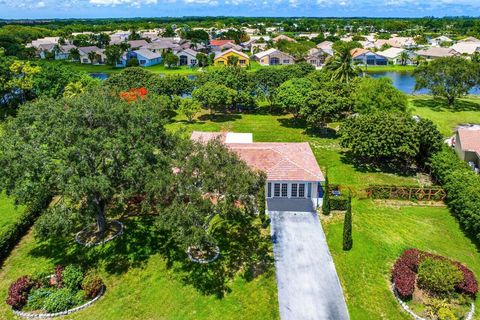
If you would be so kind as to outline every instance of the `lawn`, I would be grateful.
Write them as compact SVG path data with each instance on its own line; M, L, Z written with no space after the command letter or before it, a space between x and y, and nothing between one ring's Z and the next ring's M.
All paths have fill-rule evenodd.
M12 226L23 213L25 209L23 206L15 206L12 199L8 197L4 194L0 192L0 235L1 235Z
M430 119L435 122L444 136L451 136L454 132L455 127L461 124L472 123L480 123L480 97L471 96L461 99L453 106L448 106L442 99L433 99L428 96L410 96L410 103L413 113L426 118Z
M366 72L411 72L415 70L416 66L406 65L408 66L394 65L388 65L370 66L366 67L360 65L360 68Z

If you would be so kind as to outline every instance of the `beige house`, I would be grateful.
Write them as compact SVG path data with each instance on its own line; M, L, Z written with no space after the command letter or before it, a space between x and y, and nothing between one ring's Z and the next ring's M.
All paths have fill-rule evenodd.
M431 60L444 57L450 57L459 55L459 53L455 50L451 48L435 47L430 47L430 48L422 50L417 51L416 54L428 60Z
M87 47L78 47L78 50L80 54L80 62L83 64L104 64L106 61L106 57L104 53L104 50L99 48L95 46L89 46ZM92 51L95 55L93 60L90 59L90 53L92 53Z
M455 138L454 142L455 150L460 158L469 164L469 165L475 172L480 173L480 125L473 125L471 126L466 126L458 127L456 131Z
M287 36L282 34L283 35L280 35L272 39L273 42L275 43L281 40L286 40L290 42L296 42L296 40Z
M286 65L293 64L295 61L294 57L285 53L284 53L277 49L273 48L272 48L265 51L257 53L252 57L257 61L258 61L260 65L266 66L271 65Z
M312 65L316 68L319 68L323 66L328 58L332 56L331 54L321 49L315 48L314 48L309 51L309 54L305 59L306 62Z

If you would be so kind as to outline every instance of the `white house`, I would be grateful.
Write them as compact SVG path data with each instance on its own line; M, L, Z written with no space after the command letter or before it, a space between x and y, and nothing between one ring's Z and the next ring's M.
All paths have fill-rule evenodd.
M405 64L410 65L414 64L413 59L416 55L414 53L405 49L391 47L393 48L385 49L387 50L376 52L380 55L387 58L390 63L398 65L402 64L402 54L405 53L408 55L408 59L405 62Z
M204 132L194 131L191 136L191 139L198 142L206 142L213 139L218 139L226 145L230 150L234 152L253 169L263 171L267 175L266 188L266 199L310 199L314 207L322 205L323 195L321 184L325 179L323 174L308 143L258 142L253 142L252 133L215 132Z
M179 59L179 66L188 66L193 67L197 65L197 56L196 58L197 53L195 50L189 49L183 49L181 50L176 52L175 54Z
M253 58L258 61L260 65L264 66L273 65L287 65L296 63L294 57L279 50L274 48L272 48L265 51L261 52L260 52L254 55Z
M450 48L456 51L461 54L472 55L476 52L480 52L480 42L460 42L451 46Z
M431 39L428 40L429 45L436 47L440 47L443 43L452 43L453 41L453 40L446 36L442 36L444 35Z
M104 50L99 48L95 46L89 46L87 47L78 47L78 48L80 55L80 62L83 64L87 63L98 64L104 64L106 61L106 57L104 53ZM91 62L89 54L93 52L94 54L95 52L95 58Z
M480 125L472 125L468 126L464 126L458 127L456 131L454 144L455 150L461 159L468 163L469 165L475 172L480 173Z
M370 65L387 65L388 61L389 60L385 57L376 53L372 52L372 51L361 48L356 48L351 50L352 60L355 64Z

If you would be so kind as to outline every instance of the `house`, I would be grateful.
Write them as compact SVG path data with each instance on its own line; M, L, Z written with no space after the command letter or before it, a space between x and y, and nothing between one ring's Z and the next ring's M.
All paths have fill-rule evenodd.
M480 42L480 40L474 37L468 37L464 39L463 39L457 42L478 42L476 43Z
M321 206L323 199L323 191L321 185L325 180L324 176L308 143L258 142L253 142L252 133L215 132L204 132L194 131L191 136L192 140L205 143L213 139L218 139L225 144L227 148L234 152L252 169L264 172L267 176L265 195L267 199L282 199L294 201L299 199L310 200L314 207Z
M480 173L480 125L471 125L469 126L462 126L457 128L454 142L455 150L460 158L469 164L469 165L475 172Z
M197 65L197 57L195 56L199 53L194 50L187 48L189 49L183 49L179 51L178 50L175 54L179 59L179 66L188 66L193 67Z
M370 49L375 48L375 43L372 41L358 41L362 46L365 49Z
M223 51L233 49L238 51L242 51L243 49L243 47L234 43L233 41L229 40L224 40L228 42L223 42L223 40L212 40L211 43L211 51L214 52ZM216 44L212 46L212 42Z
M238 59L238 65L242 67L246 67L249 66L250 62L250 58L245 54L241 52L234 49L230 49L222 52L218 52L215 54L214 63L215 66L224 66L228 65L229 58L232 57L237 57Z
M352 59L354 64L373 65L387 65L388 61L389 60L385 57L366 49L360 48L356 48L351 50Z
M260 65L266 66L271 65L286 65L293 64L295 61L294 57L279 50L274 48L272 48L265 51L261 52L260 52L254 55L253 58L258 61Z
M332 55L325 51L321 49L315 48L311 48L308 55L305 59L306 62L312 65L316 68L318 68L324 65L327 59L332 56Z
M49 49L50 50L45 50L40 52L40 57L43 59L47 58L46 57L46 52L50 52L50 53L54 54L54 59L57 60L65 60L69 58L70 56L70 50L71 50L77 47L73 45L64 45L58 46L60 45L54 45L54 46Z
M161 54L165 52L172 51L181 50L181 46L178 44L173 42L173 40L162 39L158 39L157 41L151 43L147 43L147 45L141 47L142 49L146 49L152 52Z
M146 67L156 65L162 63L162 57L160 53L156 53L145 49L141 49L137 50L131 51L124 53L121 60L115 65L118 67L126 67L129 60L135 58L139 61L139 66Z
M459 53L453 49L451 48L436 47L432 47L422 50L416 51L417 55L429 60L445 57L450 57L459 55Z
M389 63L397 65L399 65L403 63L402 54L405 53L408 55L408 59L404 63L408 65L412 65L414 64L413 59L416 55L412 52L402 48L397 48L391 47L393 48L385 49L387 50L377 52L377 54L387 58Z
M451 43L454 41L448 37L441 35L443 36L441 36L431 39L428 40L429 45L436 47L440 47L442 44L447 43Z
M148 46L150 44L145 40L131 40L126 42L130 45L130 50L136 50L141 48L144 47Z
M450 48L456 51L461 54L469 55L473 55L476 51L480 53L480 41L478 42L460 42L453 45Z
M41 46L39 45L51 44L55 45L59 43L60 37L46 37L38 39L37 39L26 45L26 47L31 47L38 48Z
M296 42L296 40L285 35L280 35L276 37L271 40L275 43L281 40L285 40L291 42Z
M95 46L88 46L86 47L78 47L78 48L80 55L80 62L83 64L89 63L94 64L104 64L106 61L106 57L104 53L104 50L99 48ZM94 52L95 57L92 62L90 59L90 53Z
M333 55L333 42L329 41L323 41L323 42L318 43L316 47L331 55Z

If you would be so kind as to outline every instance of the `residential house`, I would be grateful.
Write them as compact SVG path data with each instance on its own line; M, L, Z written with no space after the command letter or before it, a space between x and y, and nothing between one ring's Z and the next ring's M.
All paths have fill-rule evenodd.
M242 67L247 67L250 63L250 59L247 55L242 52L238 51L234 49L229 49L229 50L221 52L217 52L214 59L214 65L217 66L224 66L228 65L229 57L237 57L238 59L238 65Z
M156 65L162 63L162 57L160 53L156 53L151 51L147 49L140 49L138 50L130 51L123 54L122 59L115 65L118 67L126 67L129 60L135 58L138 60L139 66L146 67Z
M480 41L478 42L459 42L451 46L450 48L456 51L461 54L469 55L473 55L476 51L480 53Z
M253 58L258 61L260 65L266 66L271 65L286 65L293 64L295 61L294 57L279 50L274 48L272 48L265 51L261 52L260 52L254 55Z
M91 63L92 64L104 64L106 61L106 57L104 53L104 50L99 48L95 46L88 46L86 47L78 47L78 48L80 55L80 62L83 64ZM95 54L95 58L91 62L89 54L90 53L92 52L96 53Z
M280 35L272 39L273 42L275 43L281 40L285 40L291 42L296 42L296 40L294 40L294 39L282 34L283 35Z
M366 49L371 49L375 48L375 43L371 41L367 41L369 40L365 41L359 41L359 42L365 50Z
M391 48L381 51L376 52L377 54L387 58L389 63L397 65L404 63L408 65L413 65L414 63L414 57L417 55L411 51L405 50L407 49L399 48L391 47ZM405 60L407 61L403 61L402 56L403 53L405 53L408 55L408 59Z
M446 36L442 36L444 35L434 38L428 40L429 45L436 47L439 47L446 43L452 43L453 41L453 40Z
M39 54L42 59L46 58L47 51L48 52L54 55L54 59L57 60L65 60L69 58L70 56L70 50L71 50L77 47L73 45L52 45L50 44L46 50L41 50ZM41 45L41 47L45 46L46 45Z
M480 40L474 37L469 37L465 38L457 42L476 42L476 43L480 42Z
M305 201L309 202L313 207L317 207L321 205L323 200L323 191L321 185L325 180L324 176L309 145L307 142L297 143L269 142L253 142L252 133L215 132L202 132L194 131L191 136L192 140L203 143L213 139L217 139L224 143L227 148L238 155L250 168L264 172L267 176L265 188L265 195L268 202L276 199L291 202L291 205Z
M137 50L144 47L148 46L150 44L145 40L131 40L126 42L130 45L130 50Z
M352 59L354 64L371 65L387 65L388 61L388 59L387 58L383 56L366 49L360 48L356 48L351 50Z
M151 43L147 43L147 45L141 47L142 49L146 49L152 52L161 54L168 51L177 51L182 49L180 45L168 39L158 39L158 40Z
M179 59L179 66L188 66L193 67L197 65L197 57L196 57L198 52L189 48L185 49L183 49L179 51L175 52L175 54Z
M431 47L426 49L417 51L416 52L417 55L424 58L428 60L431 60L444 57L450 57L459 55L459 53L453 49L451 48L435 47Z
M214 52L223 51L233 49L237 51L241 51L243 50L242 46L238 45L232 40L212 40L210 41L211 51Z
M316 45L316 47L331 55L333 55L333 42L329 41L324 41L320 43Z
M309 50L309 54L308 55L305 59L306 62L312 65L316 68L319 68L323 66L328 58L332 56L332 55L325 51L321 49L315 48L313 48Z
M38 39L37 39L26 45L26 47L29 47L40 48L40 45L48 45L52 44L55 45L59 43L60 37L46 37Z
M480 125L472 125L470 126L462 126L457 128L454 142L455 150L461 159L468 163L470 167L478 173L480 172Z

